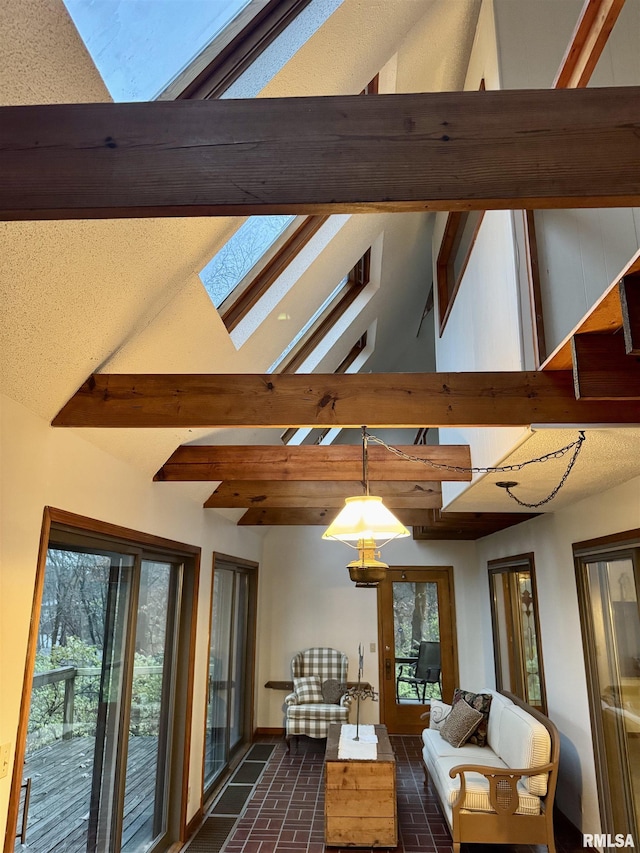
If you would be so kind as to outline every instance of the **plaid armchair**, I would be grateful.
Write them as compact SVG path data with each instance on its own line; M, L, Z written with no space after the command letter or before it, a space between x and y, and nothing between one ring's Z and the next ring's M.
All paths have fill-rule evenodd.
M348 659L345 654L335 649L323 647L313 647L297 653L291 661L291 672L294 683L294 691L285 697L286 716L285 721L285 732L288 751L292 736L306 735L313 738L323 738L327 736L329 723L347 723L351 698L345 694L347 677Z

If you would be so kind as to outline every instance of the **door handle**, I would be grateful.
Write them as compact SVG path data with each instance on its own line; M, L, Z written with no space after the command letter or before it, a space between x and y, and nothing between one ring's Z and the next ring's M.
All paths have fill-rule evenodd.
M389 658L385 659L385 676L386 680L391 680L392 678L392 669L391 660L392 659Z

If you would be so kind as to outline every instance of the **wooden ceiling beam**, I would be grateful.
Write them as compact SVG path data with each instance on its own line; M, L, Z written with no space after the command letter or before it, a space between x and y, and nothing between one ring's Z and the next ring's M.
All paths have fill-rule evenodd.
M325 427L360 428L363 423L372 428L442 426L512 426L549 423L554 424L626 423L639 421L639 414L623 404L576 401L571 370L561 371L375 374L292 374L270 375L242 374L159 374L155 375L93 374L52 421L53 426L121 428ZM234 479L226 476L213 479Z
M574 382L576 397L582 400L590 400L635 401L640 400L640 357L626 354L624 335L620 332L616 334L581 334L574 336L572 344Z
M8 220L275 214L326 214L349 212L640 206L640 139L637 132L640 87L608 88L391 94L367 97L347 96L130 103L5 106L0 108L0 218Z
M622 325L627 355L640 355L640 271L626 276L620 281L619 286L622 320Z
M277 480L284 481L355 481L362 476L362 449L358 445L258 446L252 445L230 446L210 446L192 445L179 447L153 478L157 481ZM442 470L423 463L402 459L380 446L369 446L368 451L368 469L370 481L382 480L411 481L429 476L431 480L469 481L472 475L465 471ZM464 445L414 446L398 446L400 451L436 464L469 468L471 463L469 447Z
M249 508L253 506L266 507L341 507L346 497L360 493L362 489L361 481L228 481L221 483L204 504L204 508ZM389 508L414 507L439 508L442 504L440 483L435 481L414 481L370 481L370 493L381 496Z
M553 86L559 88L582 87L586 86L606 44L610 34L626 0L586 0L583 7L575 30L557 74Z

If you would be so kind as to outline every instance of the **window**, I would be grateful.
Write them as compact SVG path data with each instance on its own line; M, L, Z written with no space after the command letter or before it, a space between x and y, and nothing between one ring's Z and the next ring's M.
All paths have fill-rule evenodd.
M31 778L31 800L25 820L29 846L36 850L71 849L97 853L136 853L167 850L181 835L183 781L187 771L190 714L187 684L192 677L190 624L195 615L198 549L53 510L46 511L37 587L41 594L34 613L27 670L30 683L22 710L18 740L19 760L24 761L24 782ZM65 820L50 820L64 808ZM18 814L12 799L12 821Z
M463 276L484 215L484 211L472 211L466 212L456 211L448 214L445 231L436 263L439 318L441 336L445 326Z
M271 373L280 368L279 373L295 372L339 319L353 303L369 282L370 270L370 248L327 298L272 365L267 372Z
M519 697L532 706L546 713L546 698L539 637L540 637L533 554L526 554L488 562L494 646L494 656L497 688L507 690Z
M210 297L216 306L228 331L232 331L248 313L288 265L319 229L328 217L324 216L311 216L303 218L290 216L256 216L248 219L202 271L200 275Z

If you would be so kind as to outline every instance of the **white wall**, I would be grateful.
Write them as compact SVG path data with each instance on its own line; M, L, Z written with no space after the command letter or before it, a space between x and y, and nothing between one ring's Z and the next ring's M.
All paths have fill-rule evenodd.
M638 528L640 524L640 479L636 478L556 513L550 513L479 541L478 551L481 598L489 602L487 561L528 552L534 553L539 604L540 632L549 715L561 731L560 774L556 800L560 809L585 833L601 832L585 671L572 548L571 544Z
M640 208L603 210L597 209L536 211L535 216L547 353L553 352L618 275L640 246ZM536 0L494 0L502 87L507 89L528 88L547 88L551 86L578 17L582 4L581 0ZM640 0L627 0L590 81L590 86L627 86L640 84L640 54L637 47L640 34Z
M283 727L283 693L264 687L266 681L290 679L290 660L297 651L313 645L328 645L344 651L349 657L349 678L356 678L358 645L362 643L365 650L364 678L379 688L378 662L377 593L372 589L357 589L349 578L346 565L355 555L346 545L321 540L323 527L273 527L266 537L261 567L259 601L259 665L256 679L257 699L257 726L266 728ZM381 557L391 566L418 566L453 565L458 628L458 650L462 683L480 688L492 675L492 666L485 643L490 643L489 637L477 642L482 635L482 622L476 606L478 587L475 558L475 543L427 542L406 539L388 544ZM360 709L364 722L378 722L377 703L365 702ZM370 643L376 643L376 652L370 653Z
M0 468L1 472L0 568L0 743L10 742L13 764L41 526L45 505L202 548L195 669L195 683L189 783L191 791L187 817L194 815L200 803L208 646L208 627L213 550L259 562L263 538L247 528L239 528L161 483L152 483L151 478L84 440L80 431L56 430L16 402L4 397L0 399ZM0 836L4 832L11 774L0 780Z

